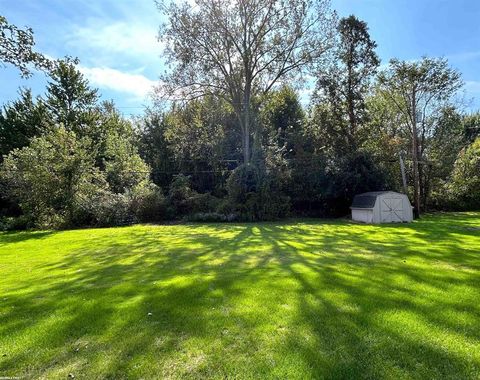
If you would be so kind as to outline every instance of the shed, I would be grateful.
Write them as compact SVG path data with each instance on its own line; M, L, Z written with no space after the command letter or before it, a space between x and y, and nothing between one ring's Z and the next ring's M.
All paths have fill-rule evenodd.
M369 192L356 195L351 206L352 216L352 220L368 223L390 223L411 222L413 219L412 207L407 195L391 191L379 191L377 192Z

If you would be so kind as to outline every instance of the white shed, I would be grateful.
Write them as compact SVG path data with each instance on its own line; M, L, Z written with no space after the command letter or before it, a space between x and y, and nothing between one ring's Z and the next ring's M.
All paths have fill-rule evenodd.
M355 195L351 208L352 214L352 220L367 223L384 223L411 222L413 219L413 214L412 207L408 198L405 194L389 191L381 191L377 192L371 192Z

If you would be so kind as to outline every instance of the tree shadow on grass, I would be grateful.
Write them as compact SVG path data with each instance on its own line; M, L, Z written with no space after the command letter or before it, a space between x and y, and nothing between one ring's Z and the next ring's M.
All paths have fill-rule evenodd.
M0 232L0 247L10 245L8 244L23 242L28 242L32 240L37 240L46 238L54 235L58 231L37 231L33 232L27 231L20 232L16 231L9 231L7 232Z
M314 372L335 378L379 378L395 376L442 377L453 377L472 378L479 367L479 358L470 362L463 360L462 355L449 352L442 345L437 346L420 334L400 330L381 322L381 317L404 313L415 320L405 324L404 328L415 328L417 324L427 329L446 330L450 333L465 337L471 342L471 354L480 347L480 315L477 303L466 304L458 300L445 299L444 290L453 284L469 286L473 289L480 284L478 273L468 278L461 276L434 273L409 267L402 258L410 258L410 250L406 249L401 239L394 243L386 256L362 256L362 252L376 252L376 244L370 239L347 238L342 232L340 237L329 235L326 240L341 241L348 246L355 246L358 251L353 254L343 250L344 245L333 246L328 242L328 255L321 257L325 249L325 244L310 241L302 243L318 258L306 260L304 256L297 255L298 238L293 246L289 234L283 234L284 239L271 237L281 237L269 227L264 235L278 251L288 252L290 256L285 266L303 287L299 294L301 309L306 322L315 330L315 344L308 344L293 332L289 337L290 345L296 349L303 349L310 358L319 350L338 357L331 361L328 371L317 366ZM463 327L441 316L445 308L451 312L468 314L472 323ZM340 298L346 298L346 302L335 302L335 297L324 297L325 292L337 293ZM425 286L435 290L432 297L421 290ZM394 280L399 276L409 279L407 283ZM384 368L387 361L391 368ZM399 372L386 372L393 369Z
M367 226L355 229L344 223L321 221L295 224L267 223L236 225L191 225L183 227L137 227L126 229L121 242L106 231L92 243L81 245L59 259L35 264L35 281L20 281L10 288L2 307L0 336L5 337L7 356L0 358L0 373L40 377L62 377L72 371L78 377L144 378L167 377L246 377L383 378L388 377L473 378L480 372L480 311L474 297L480 295L478 240L468 247L449 224L430 225L426 222L397 226ZM461 295L464 289L465 297L453 298L449 294Z

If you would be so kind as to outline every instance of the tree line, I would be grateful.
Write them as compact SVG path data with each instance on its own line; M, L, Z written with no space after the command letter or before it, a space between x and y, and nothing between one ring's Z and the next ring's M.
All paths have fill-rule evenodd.
M2 228L60 228L76 226L100 226L179 219L198 221L270 220L289 216L345 216L355 193L384 189L406 192L414 204L417 217L425 210L470 210L480 208L480 113L467 114L458 97L463 85L461 75L443 58L423 58L412 62L393 59L382 68L366 23L354 16L339 19L326 0L250 0L226 1L197 0L195 7L187 3L157 3L166 20L159 30L168 66L154 94L155 104L138 117L125 119L112 103L103 101L78 69L78 60L70 57L52 61L34 50L33 31L19 29L0 16L0 61L18 67L21 75L29 76L32 69L43 70L49 79L44 95L33 97L29 89L19 89L19 98L4 105L0 117L0 224ZM300 95L314 85L308 105Z

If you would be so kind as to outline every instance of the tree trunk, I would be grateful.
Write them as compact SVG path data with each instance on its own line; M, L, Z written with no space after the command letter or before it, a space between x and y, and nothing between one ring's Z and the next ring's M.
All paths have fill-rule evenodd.
M415 88L412 93L412 151L413 169L414 191L414 212L415 218L420 218L420 188L418 160L418 135L417 131L416 108L416 93Z
M244 164L250 163L251 156L250 151L250 127L251 121L250 114L251 110L250 101L251 103L250 94L250 87L249 78L247 78L247 82L245 86L243 110L244 115L243 121L244 121L243 125L244 151Z
M244 153L244 164L248 164L250 160L250 130L249 109L245 110L244 125L243 132L244 136L243 137L244 141L243 146L244 150L243 155Z
M355 139L357 126L356 120L354 100L353 89L353 65L352 61L353 51L353 46L351 46L350 49L348 63L347 62L348 68L347 99L348 117L349 119L351 140L353 143L357 140ZM353 150L357 147L352 147Z

